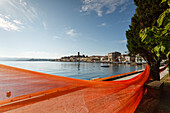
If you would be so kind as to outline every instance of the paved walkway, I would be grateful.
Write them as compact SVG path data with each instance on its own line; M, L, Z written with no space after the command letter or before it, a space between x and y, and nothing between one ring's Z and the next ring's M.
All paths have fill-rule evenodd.
M160 100L160 102L157 108L154 112L155 113L170 113L170 76L166 76L164 77L160 80L164 82L164 86L162 94Z
M169 73L168 68L167 68L162 72L160 74L160 79L161 79L166 75Z
M118 79L114 80L115 81L123 80L127 80L132 78L140 74L139 72L138 74L134 74L129 76ZM168 75L168 68L167 68L162 72L160 74L160 79L162 79L167 73ZM161 67L159 68L161 68L165 67L163 66Z
M127 80L132 78L140 74L141 73L136 73L138 74L135 74L125 77L119 79L113 80L116 81L123 80Z
M170 113L170 97L169 99L170 95L170 77L167 73L168 69L166 69L161 75L163 76L160 76L164 78L161 79L162 82L164 82L163 89L161 93L161 94L160 98L155 98L149 95L144 95L138 107L135 112L136 113ZM163 77L164 74L167 75Z

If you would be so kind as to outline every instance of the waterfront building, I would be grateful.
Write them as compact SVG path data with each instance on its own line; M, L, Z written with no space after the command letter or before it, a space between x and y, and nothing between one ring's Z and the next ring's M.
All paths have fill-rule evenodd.
M91 63L92 62L100 62L100 60L102 56L90 56Z
M135 58L137 57L134 56L130 56L130 60L131 62L135 62Z
M62 58L58 61L63 61L74 62L81 61L83 57L84 59L85 57L85 55L80 55L80 53L79 51L77 55L68 56L60 57ZM84 61L84 60L83 59L83 61Z
M78 52L78 57L80 57L80 52Z
M134 62L138 63L141 62L145 62L145 61L142 57L138 55L134 56L130 56L126 54L125 54L118 56L118 61L121 62Z
M108 56L104 56L100 58L100 61L103 62L108 62Z
M80 59L81 62L86 62L88 58L89 57L83 57L81 58Z
M111 62L116 61L117 57L121 55L121 53L119 52L111 52L113 53L108 53L108 61Z
M85 57L85 61L87 62L91 62L91 58L89 57Z
M119 56L118 57L118 61L121 62L131 62L131 57L126 54L124 54Z
M77 58L75 56L71 56L70 59L70 61L75 62L77 61Z
M66 57L63 57L59 60L62 61L67 62L71 61L69 56L64 56Z
M140 54L136 55L135 60L136 63L142 63L146 62L143 57L142 57L138 55Z

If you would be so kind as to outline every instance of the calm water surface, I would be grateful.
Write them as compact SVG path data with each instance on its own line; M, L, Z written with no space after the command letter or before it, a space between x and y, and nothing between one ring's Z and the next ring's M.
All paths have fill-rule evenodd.
M144 66L134 66L127 64L111 64L111 66L109 67L101 67L101 65L105 65L107 64L97 63L91 63L79 62L81 63L75 62L58 62L40 61L0 61L0 64L3 64L8 65L25 69L41 72L56 75L63 76L67 77L80 79L89 80L93 78L101 78L110 76L119 74L133 71L143 69L146 67Z

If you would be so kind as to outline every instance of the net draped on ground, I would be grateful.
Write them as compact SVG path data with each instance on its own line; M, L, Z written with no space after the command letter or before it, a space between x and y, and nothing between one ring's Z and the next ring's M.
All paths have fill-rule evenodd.
M76 90L69 92L65 91L65 93L64 94L40 101L30 104L24 104L24 102L23 101L23 106L17 107L18 108L8 110L7 113L20 112L31 112L35 113L40 112L48 112L53 113L51 112L57 113L55 112L62 113L114 113L121 112L133 113L136 109L142 98L145 91L144 86L143 88L144 83L148 80L149 76L150 70L149 66L147 65L145 70L134 78L128 80L112 81L90 81L74 79L63 77L55 76L57 77L51 76L45 78L47 79L51 79L53 80L52 84L55 86L55 82L56 80L56 85L60 84L65 84L72 85ZM42 75L42 73L38 73L34 73L34 77L36 77L40 74ZM28 75L33 73L34 72L30 71ZM46 82L43 83L45 84L40 84L45 86ZM60 82L64 80L64 83ZM3 109L3 105L1 108L0 109ZM19 70L17 71L21 71L23 70Z

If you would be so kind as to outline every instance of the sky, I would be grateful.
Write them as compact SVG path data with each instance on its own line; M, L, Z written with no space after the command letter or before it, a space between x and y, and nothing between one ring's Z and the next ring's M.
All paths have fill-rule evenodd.
M118 52L124 53L127 49L126 45L127 43L125 34L129 27L131 20L131 18L135 12L136 5L135 7L133 0L0 0L0 57L37 58L59 58L63 56L75 55L79 52L86 55L106 55L111 52L120 51Z

